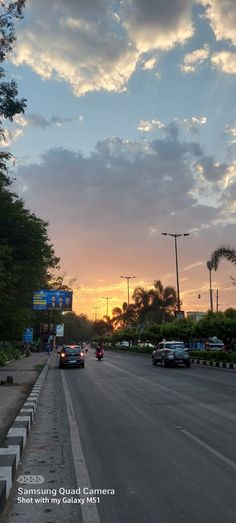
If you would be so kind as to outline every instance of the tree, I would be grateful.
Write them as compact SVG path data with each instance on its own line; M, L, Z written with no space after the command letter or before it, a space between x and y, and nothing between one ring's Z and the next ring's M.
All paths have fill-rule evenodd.
M13 45L16 39L15 26L15 22L21 19L26 0L7 1L1 0L0 3L0 63L2 63L13 49ZM17 85L14 80L6 81L6 73L2 67L0 67L0 139L4 141L5 137L5 132L2 123L2 119L13 120L14 115L24 112L26 105L26 99L17 99L18 92ZM11 153L5 150L0 150L0 187L9 185L10 183L7 173L7 162L12 157Z
M11 182L8 175L8 162L12 155L9 151L2 149L0 153L0 338L6 339L22 337L22 330L32 318L32 291L45 287L49 289L52 273L58 266L59 260L55 255L53 247L49 240L47 232L47 223L24 207L24 202L14 193L10 191ZM13 49L13 45L16 39L15 23L22 18L26 0L0 0L0 63L3 63ZM3 127L3 120L13 120L14 115L24 112L26 101L18 98L17 83L13 80L7 82L7 75L4 69L0 66L0 139L4 142L5 134Z
M138 322L141 326L147 326L151 323L156 322L164 322L170 320L176 307L177 299L175 288L169 286L165 287L159 279L154 282L154 289L146 290L142 287L137 287L134 291L133 295L134 303L137 312Z
M132 297L134 301L134 307L136 308L138 319L138 323L143 326L144 325L148 325L150 321L150 316L153 309L153 305L154 293L152 290L147 290L140 286L136 288L135 289Z
M211 254L211 258L210 261L212 264L212 268L216 271L218 268L220 261L222 258L227 260L235 265L236 265L236 249L234 248L229 247L225 246L222 246L218 248Z
M49 288L50 273L58 267L59 259L55 255L53 247L50 243L47 232L47 223L42 220L25 208L23 203L19 198L15 198L6 188L0 191L0 228L1 232L0 245L0 334L1 339L12 337L15 339L22 336L22 329L30 320L32 316L32 299L33 291L42 288Z
M176 309L177 301L176 289L170 286L165 287L160 280L154 281L154 286L155 292L153 302L153 309L156 314L156 318L155 315L154 316L153 320L157 321L157 320L165 322L165 321L170 319Z
M134 304L128 305L125 301L122 306L122 309L118 307L115 307L112 311L112 317L111 321L115 328L122 328L135 324L136 318L136 310Z
M92 328L92 332L94 336L96 336L100 337L108 335L112 333L112 325L103 320L98 320L96 321L95 321Z
M92 334L92 322L88 319L86 315L83 314L77 315L73 312L68 312L61 317L61 323L64 323L64 342L70 342L74 341L78 343L82 341L87 341L91 340Z

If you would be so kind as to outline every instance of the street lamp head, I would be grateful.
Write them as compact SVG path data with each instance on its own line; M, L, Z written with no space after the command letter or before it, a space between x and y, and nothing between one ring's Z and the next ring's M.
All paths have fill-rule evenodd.
M184 233L183 236L189 236L191 234L189 233Z
M161 234L166 236L168 234L166 232L162 232Z

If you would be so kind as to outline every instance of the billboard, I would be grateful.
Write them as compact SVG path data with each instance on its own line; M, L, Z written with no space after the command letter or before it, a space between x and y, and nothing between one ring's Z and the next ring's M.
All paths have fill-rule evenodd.
M41 290L33 292L33 310L43 311L48 310L61 310L72 311L72 298L73 294L72 291Z

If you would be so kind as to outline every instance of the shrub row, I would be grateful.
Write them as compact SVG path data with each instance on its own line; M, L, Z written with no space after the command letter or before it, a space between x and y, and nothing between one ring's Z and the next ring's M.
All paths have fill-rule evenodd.
M153 348L149 347L144 347L140 346L132 345L129 347L123 347L118 345L116 346L111 346L106 348L109 350L119 351L126 352L134 352L142 354L152 354L153 350Z
M191 358L196 359L211 361L216 361L225 362L236 363L236 352L229 353L217 351L205 351L199 350L201 351L191 351L190 354ZM154 348L148 347L144 347L132 345L129 347L123 347L118 345L116 346L112 346L105 348L108 350L127 352L133 352L143 354L152 354Z
M22 353L21 352L19 348L16 344L8 342L0 342L0 366L4 366L6 362L10 360L19 359Z

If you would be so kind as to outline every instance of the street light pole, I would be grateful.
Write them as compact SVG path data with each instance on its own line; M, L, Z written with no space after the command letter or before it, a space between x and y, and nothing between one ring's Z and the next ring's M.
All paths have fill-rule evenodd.
M106 300L107 304L106 302L106 314L108 318L108 302L111 298L112 300L112 297L101 297Z
M130 279L133 279L137 277L135 276L119 276L122 278L126 279L127 281L128 298L128 300L127 304L129 308L129 283Z
M209 286L210 304L210 311L213 312L213 298L212 281L211 274L213 267L213 263L211 261L207 261L207 267L209 271Z
M91 308L95 309L95 321L97 321L97 310L101 308L99 307L93 307Z
M162 232L164 233L160 233L165 236L169 236L174 237L175 243L175 252L176 270L177 289L177 311L180 312L180 297L179 278L178 257L177 241L177 238L183 236L185 237L190 235L190 233L183 233L179 234L173 233L168 233Z

